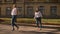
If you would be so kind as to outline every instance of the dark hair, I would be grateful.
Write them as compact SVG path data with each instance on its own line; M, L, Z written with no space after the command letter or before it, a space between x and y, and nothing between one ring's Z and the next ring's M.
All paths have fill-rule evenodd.
M39 10L35 11L38 12L38 11Z
M16 5L15 6L16 8Z

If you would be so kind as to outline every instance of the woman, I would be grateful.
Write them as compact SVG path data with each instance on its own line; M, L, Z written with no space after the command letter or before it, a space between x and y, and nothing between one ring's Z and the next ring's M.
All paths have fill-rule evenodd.
M42 27L41 19L42 15L41 12L37 10L35 13L34 19L35 18L36 19L36 23L37 27L43 28ZM40 26L39 27L39 25L40 25Z
M16 30L15 29L14 26L16 26L18 31L19 27L14 23L16 23L17 13L17 9L15 4L14 3L13 8L11 13L12 17L12 21L11 21L13 29L12 31Z

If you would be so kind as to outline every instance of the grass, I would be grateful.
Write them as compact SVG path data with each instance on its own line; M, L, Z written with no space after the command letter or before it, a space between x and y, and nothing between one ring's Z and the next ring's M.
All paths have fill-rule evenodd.
M47 23L58 24L60 24L60 19L43 19L42 22Z
M31 18L17 18L17 22L20 23L35 23L35 19ZM42 19L42 23L46 23L55 24L60 24L60 19ZM11 18L0 18L1 19L5 21L0 23L9 24L10 24L11 20Z

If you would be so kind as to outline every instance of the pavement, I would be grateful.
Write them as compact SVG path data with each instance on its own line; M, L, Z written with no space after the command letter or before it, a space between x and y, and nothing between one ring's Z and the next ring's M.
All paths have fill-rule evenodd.
M36 27L36 24L23 24L19 25L19 30L15 29L15 31L12 31L12 26L11 25L1 24L0 25L0 34L60 34L60 25L44 25L43 23L43 27L41 31L40 29ZM15 26L15 28L16 28L16 27Z

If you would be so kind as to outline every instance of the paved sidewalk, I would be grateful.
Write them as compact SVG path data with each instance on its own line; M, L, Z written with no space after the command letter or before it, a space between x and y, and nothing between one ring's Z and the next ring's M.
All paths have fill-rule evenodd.
M43 25L42 31L41 29L40 31L37 27L33 26L23 25L20 26L19 24L20 29L19 27L19 31L15 30L16 31L11 31L12 29L11 25L6 25L0 24L0 34L60 34L60 26L58 25Z

